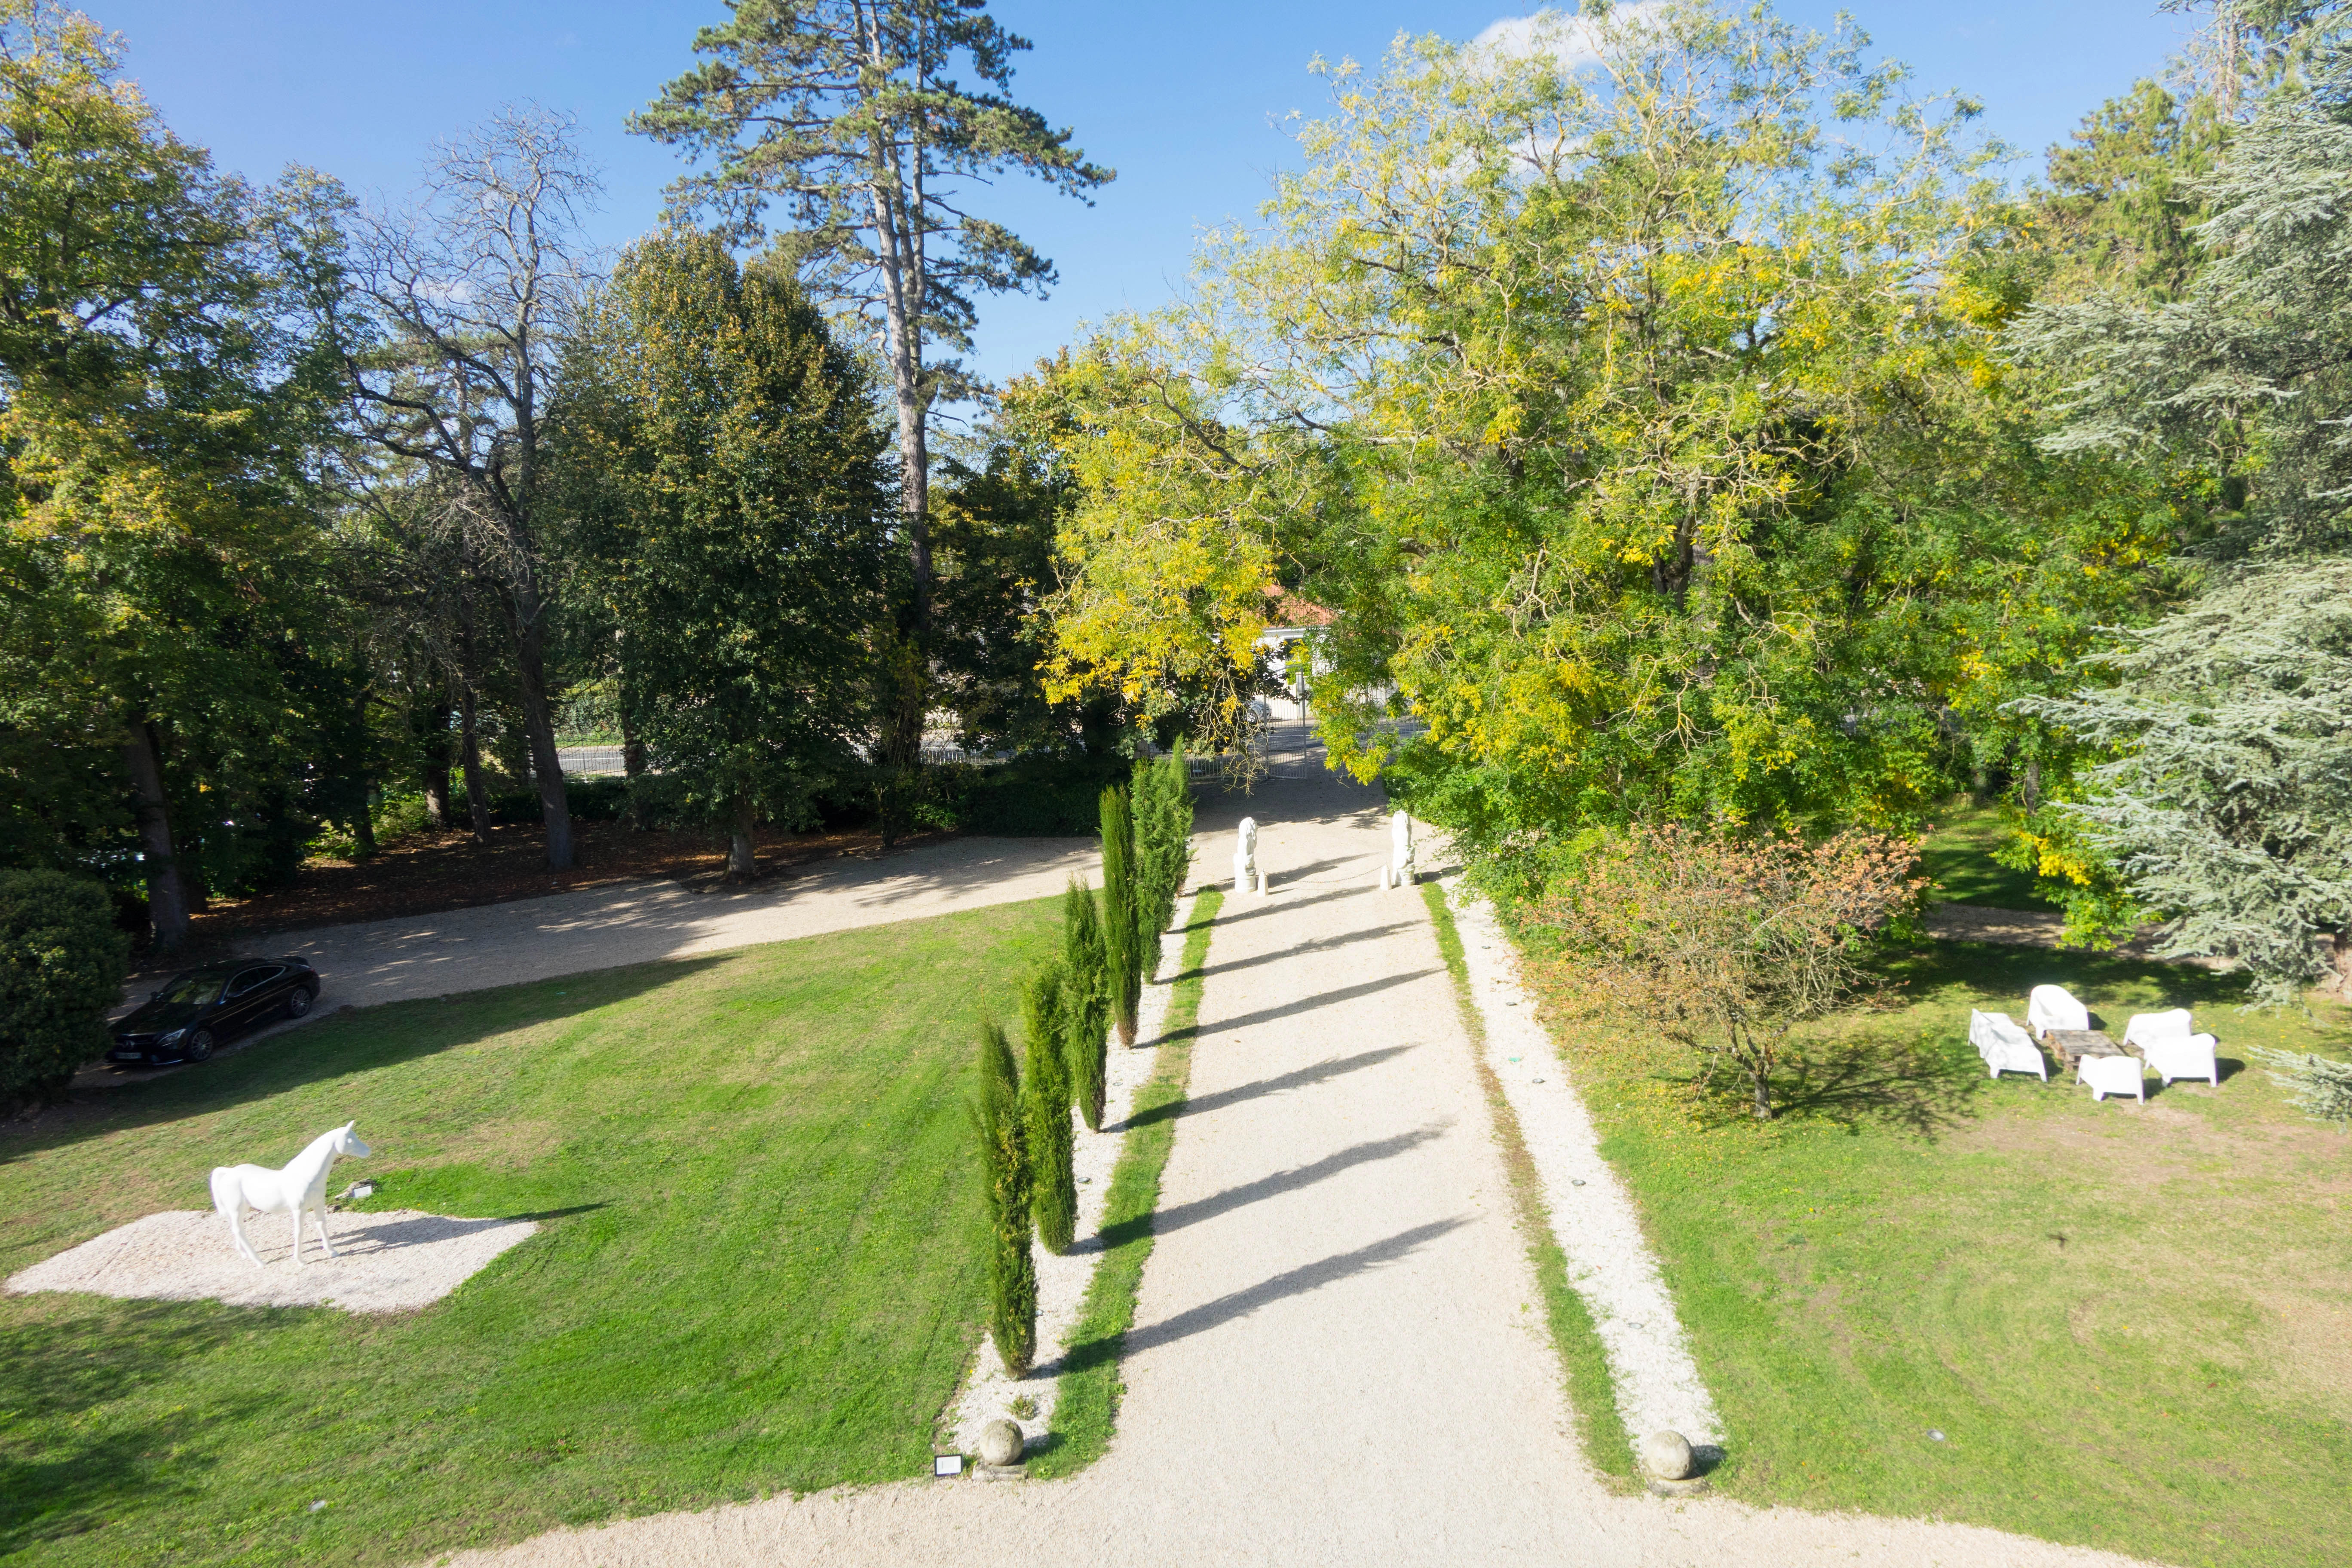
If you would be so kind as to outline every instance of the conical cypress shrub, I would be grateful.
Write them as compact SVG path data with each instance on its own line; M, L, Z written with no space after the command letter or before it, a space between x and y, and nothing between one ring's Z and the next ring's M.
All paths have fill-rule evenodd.
M1010 1044L1001 1026L984 1026L980 1044L980 1094L971 1106L971 1120L980 1144L990 1236L987 1276L991 1332L1008 1374L1021 1376L1034 1360L1036 1282L1031 1243L1031 1176L1018 1080Z
M1142 974L1133 822L1128 791L1113 784L1102 792L1099 820L1103 860L1106 971L1111 1015L1123 1047L1134 1045Z
M1136 764L1134 806L1139 890L1139 925L1142 932L1142 973L1147 976L1157 972L1163 941L1190 868L1193 805L1187 765L1181 739L1169 757Z
M1060 963L1049 962L1030 977L1023 991L1024 1048L1023 1093L1027 1142L1032 1175L1032 1208L1039 1243L1052 1255L1066 1253L1074 1237L1077 1204L1073 1160L1070 1085L1064 1055L1064 985Z
M1101 1129L1107 1089L1107 1041L1109 1016L1106 943L1096 900L1091 890L1074 879L1066 891L1064 916L1064 1046L1073 1095L1087 1126L1093 1131Z

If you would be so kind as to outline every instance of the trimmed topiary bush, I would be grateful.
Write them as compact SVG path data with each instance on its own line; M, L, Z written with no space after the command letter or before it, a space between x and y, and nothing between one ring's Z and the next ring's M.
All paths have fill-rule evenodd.
M1031 1244L1031 1174L1019 1083L1009 1040L1000 1025L984 1026L980 1044L980 1092L971 1108L972 1123L979 1142L990 1234L987 1276L991 1332L1007 1373L1024 1375L1034 1361L1036 1310L1036 1279Z
M0 871L0 1106L48 1099L61 1091L79 1066L102 1054L108 1045L106 1013L119 1000L129 961L130 940L116 925L113 900L104 886L95 881L47 870Z
M1024 1100L1032 1177L1032 1206L1038 1241L1052 1255L1065 1254L1074 1238L1077 1203L1075 1174L1070 1081L1065 1058L1063 973L1059 962L1048 962L1024 986L1023 1005L1024 1032Z
M1129 794L1125 788L1115 784L1102 791L1099 826L1102 847L1104 888L1103 931L1106 952L1106 974L1111 1015L1123 1047L1134 1046L1142 976L1142 932L1139 925L1134 826Z
M1083 884L1074 879L1066 890L1064 912L1063 1010L1065 1056L1074 1099L1089 1131L1101 1130L1107 1088L1107 1044L1109 1023L1109 995L1105 937L1095 897Z

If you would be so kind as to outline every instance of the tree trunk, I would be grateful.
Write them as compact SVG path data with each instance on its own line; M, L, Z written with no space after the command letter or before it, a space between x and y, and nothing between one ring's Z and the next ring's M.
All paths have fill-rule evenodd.
M2042 771L2038 756L2028 758L2024 768L2021 793L2022 804L2028 813L2037 812L2042 803Z
M2337 999L2352 1003L2352 927L2337 931L2333 939L2331 959L2333 977L2329 989Z
M508 603L522 704L526 743L542 813L550 869L567 870L574 865L573 836L546 687L544 670L542 606L534 585L527 578L513 584Z
M420 782L425 797L428 825L436 830L446 831L452 821L451 782L449 731L454 705L445 700L432 707L432 729L422 750L424 758Z
M636 736L633 721L625 706L620 720L622 739L621 756L625 778L633 783L646 771L646 755L644 744Z
M189 901L183 874L174 855L168 806L162 779L160 752L152 726L143 721L134 724L123 750L133 789L136 817L142 842L150 919L156 950L170 951L185 939L189 927Z
M920 743L927 713L934 574L928 520L927 406L922 384L922 353L914 320L926 296L926 272L919 238L910 226L887 223L897 195L877 191L877 216L885 219L885 232L905 237L906 250L887 271L884 302L901 458L901 505L910 566L910 592L904 626L909 666L894 694L884 745L885 761L895 769L912 769L920 766Z
M356 771L356 804L352 824L359 858L372 858L377 848L372 817L373 785L369 760L367 721L368 691L363 688L356 698L354 706L357 742Z
M753 835L756 825L756 812L752 798L746 794L738 796L735 803L733 826L726 875L729 881L752 879L757 874L756 855Z
M460 687L460 762L468 800L469 826L476 844L488 844L490 822L488 802L481 769L476 700L472 687L468 684Z

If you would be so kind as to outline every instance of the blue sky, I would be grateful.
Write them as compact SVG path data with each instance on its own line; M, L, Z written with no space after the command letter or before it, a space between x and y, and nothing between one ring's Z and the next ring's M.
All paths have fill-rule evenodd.
M431 140L479 121L503 102L530 100L577 115L609 184L597 237L617 245L651 225L679 163L669 150L625 133L622 120L688 64L694 29L724 15L723 0L415 0L394 6L319 0L84 0L129 46L129 69L182 137L212 149L220 165L265 180L290 161L320 167L361 191L404 192ZM1162 302L1183 276L1198 227L1253 212L1291 148L1275 122L1289 110L1317 110L1319 87L1304 68L1314 54L1375 60L1401 30L1466 38L1525 7L1456 0L1200 0L1181 6L1143 0L998 0L993 13L1037 46L1021 62L1013 89L1120 176L1092 206L1007 186L993 210L1057 261L1063 280L1048 300L1001 300L983 306L976 367L992 376L1014 374L1070 338L1080 321ZM1991 132L2036 155L2098 102L2159 68L2188 26L2147 0L1990 0L1963 5L1885 0L1785 0L1783 15L1825 29L1840 8L1850 11L1885 53L1912 64L1924 89L1959 88L1982 100Z

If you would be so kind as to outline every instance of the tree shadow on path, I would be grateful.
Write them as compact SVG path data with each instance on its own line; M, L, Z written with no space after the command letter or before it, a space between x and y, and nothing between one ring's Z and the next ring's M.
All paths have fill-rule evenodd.
M1258 1284L1187 1310L1160 1322L1128 1332L1118 1354L1131 1354L1221 1326L1272 1303L1304 1293L1402 1258L1424 1245L1470 1223L1459 1217L1422 1225L1367 1246L1287 1270Z
M1127 1125L1131 1128L1205 1112L1296 1089L1312 1086L1352 1071L1378 1065L1418 1047L1410 1044L1383 1047L1302 1068L1284 1074L1203 1096L1174 1100L1149 1109L1130 1118Z
M1098 1250L1122 1245L1146 1234L1161 1235L1226 1214L1267 1197L1298 1190L1352 1168L1404 1153L1443 1135L1450 1124L1436 1124L1383 1139L1358 1143L1310 1163L1273 1173L1192 1202L1163 1208L1108 1227L1097 1237L1071 1250Z

